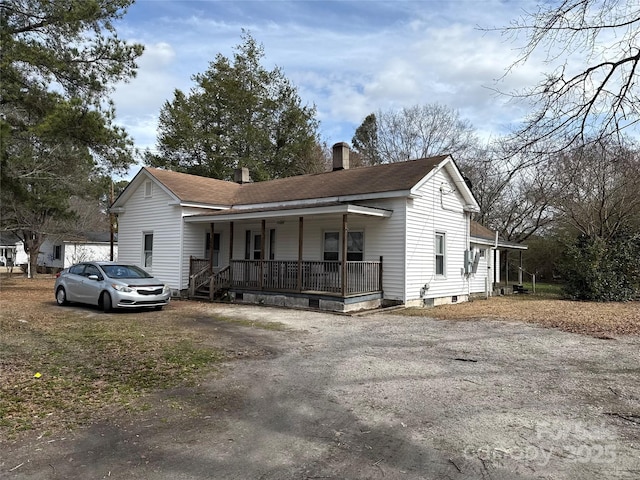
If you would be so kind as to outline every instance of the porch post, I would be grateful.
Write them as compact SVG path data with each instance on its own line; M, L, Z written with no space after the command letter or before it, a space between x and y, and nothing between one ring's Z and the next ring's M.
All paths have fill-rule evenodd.
M214 233L215 231L214 226L214 222L210 223L210 229L209 250L209 256L208 260L209 264L209 272L211 273L213 270L214 245Z
M260 264L259 273L260 276L259 281L259 286L261 290L263 288L264 274L265 249L266 220L262 218L261 225L261 230L260 261L259 266Z
M299 219L298 245L298 254L297 277L297 290L300 291L302 290L302 269L303 247L303 218L302 215Z
M233 256L234 232L234 224L233 220L230 224L229 247L229 263L228 261L229 269L229 282L232 286L234 277L233 274L233 268L232 264Z
M507 250L504 251L505 261L505 283L508 288L509 282L509 268L508 255L509 251Z
M234 233L234 222L230 222L230 227L229 248L229 265L231 265L231 262L233 258L233 253Z
M523 262L523 253L521 249L519 252L519 272L518 279L519 285L522 285L523 283L523 272L522 268Z
M342 271L341 278L341 293L342 297L346 297L346 292L347 258L347 235L348 227L347 218L347 214L343 214L342 225L342 263L341 267Z

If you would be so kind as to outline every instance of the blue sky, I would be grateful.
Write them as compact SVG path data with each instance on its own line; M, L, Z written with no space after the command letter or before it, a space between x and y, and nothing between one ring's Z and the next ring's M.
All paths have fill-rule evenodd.
M543 63L534 59L502 79L506 69L517 56L517 44L496 33L479 29L504 26L524 11L534 9L535 2L527 0L502 1L498 0L348 1L295 1L275 0L253 1L212 1L137 0L117 27L120 38L145 44L146 51L139 61L138 77L127 84L119 85L114 94L119 123L127 128L139 148L154 148L158 114L163 103L172 98L174 89L189 90L192 85L191 76L204 71L218 53L229 56L240 42L242 29L248 30L265 49L264 67L270 69L278 65L297 87L303 102L317 107L321 138L330 145L339 141L350 142L356 128L368 113L427 103L441 103L456 109L485 137L503 134L523 117L524 108L495 93L494 89L510 91L532 85L545 69Z

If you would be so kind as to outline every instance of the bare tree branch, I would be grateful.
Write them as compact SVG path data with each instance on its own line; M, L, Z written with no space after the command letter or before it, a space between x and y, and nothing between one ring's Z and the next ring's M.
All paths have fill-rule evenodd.
M613 138L621 139L622 132L636 131L640 120L640 101L638 65L640 61L640 4L623 0L565 0L555 3L541 3L536 12L528 12L499 31L516 42L522 34L526 37L519 58L507 69L506 76L519 66L531 60L534 54L543 53L551 71L534 86L523 91L507 93L515 99L529 104L533 109L521 127L515 131L512 139L518 151L557 153L577 145Z

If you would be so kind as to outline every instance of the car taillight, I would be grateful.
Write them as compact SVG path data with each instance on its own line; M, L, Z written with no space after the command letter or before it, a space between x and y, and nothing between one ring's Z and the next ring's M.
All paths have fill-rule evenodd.
M55 275L55 278L59 278L61 274L61 272L57 272Z

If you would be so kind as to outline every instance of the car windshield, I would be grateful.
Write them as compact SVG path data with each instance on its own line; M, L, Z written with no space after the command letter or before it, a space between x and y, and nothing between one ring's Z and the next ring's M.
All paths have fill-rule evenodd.
M113 278L152 278L152 275L151 275L142 269L134 265L102 265L102 268L107 276Z

